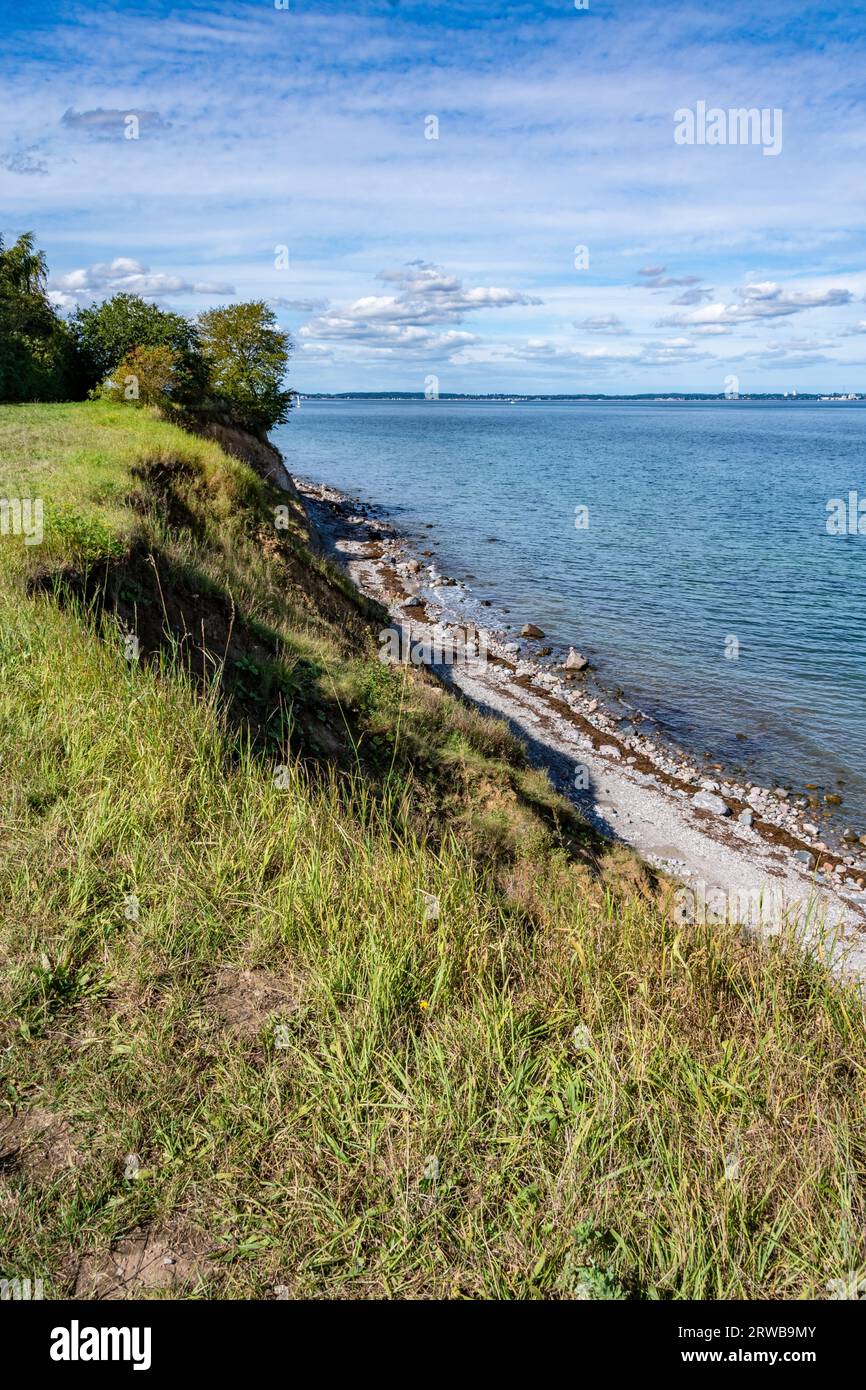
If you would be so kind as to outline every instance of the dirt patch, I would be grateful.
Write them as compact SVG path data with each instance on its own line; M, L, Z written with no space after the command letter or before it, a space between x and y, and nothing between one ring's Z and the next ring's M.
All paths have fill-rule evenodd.
M389 600L402 599L408 596L408 592L402 580L394 567L386 563L381 563L379 569L379 577L384 595Z
M129 1299L165 1292L179 1294L193 1293L208 1275L210 1262L205 1255L194 1251L188 1242L165 1235L137 1232L125 1238L109 1251L97 1254L87 1254L80 1260L73 1294L75 1298L107 1301Z
M243 429L227 417L210 419L187 417L183 420L183 426L187 431L217 442L223 451L244 461L263 477L293 495L297 496L290 476L280 453L269 440Z
M214 988L208 999L208 1003L227 1030L238 1039L251 1040L258 1037L270 1016L286 1017L297 1008L300 1000L300 985L296 979L281 979L262 969L246 970L225 966L218 971Z
M404 604L403 611L408 619L420 622L428 623L432 622L427 605L421 598L410 603Z
M43 1108L34 1107L0 1119L0 1176L17 1170L44 1180L51 1180L63 1172L79 1167L83 1161L83 1154L76 1144L69 1126L58 1114Z

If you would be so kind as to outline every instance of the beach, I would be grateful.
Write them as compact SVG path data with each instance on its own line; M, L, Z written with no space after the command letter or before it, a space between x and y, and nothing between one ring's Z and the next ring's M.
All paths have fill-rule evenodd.
M555 667L573 646L590 660L583 684L626 723L643 714L633 728L683 751L707 779L785 789L790 808L801 802L828 845L853 853L866 829L866 777L858 751L866 737L866 657L856 616L866 603L863 537L828 532L828 501L846 497L861 473L863 407L775 402L403 402L310 401L273 435L293 471L358 498L406 537L422 564L423 588L429 589L427 565L458 582L440 593L446 618L502 632L528 658ZM546 634L534 645L519 636L529 624Z
M703 917L742 922L745 930L767 935L794 924L811 950L831 954L840 972L866 978L866 853L828 846L805 809L791 805L783 790L714 778L660 738L628 732L581 676L544 666L505 633L455 621L454 590L460 587L413 547L388 519L329 485L292 476L327 556L343 566L359 589L388 608L394 627L381 637L383 657L424 661L444 682L484 712L502 717L523 741L534 764L545 769L557 790L569 797L600 832L635 849L652 867L673 879L677 910L684 922Z

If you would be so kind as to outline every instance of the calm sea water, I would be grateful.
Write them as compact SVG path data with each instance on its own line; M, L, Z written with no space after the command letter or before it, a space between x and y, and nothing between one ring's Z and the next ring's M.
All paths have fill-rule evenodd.
M866 406L798 403L511 403L308 401L274 437L292 470L359 496L391 516L400 529L432 550L442 572L467 581L489 623L539 625L554 646L573 644L592 658L603 681L621 688L682 746L771 785L813 783L844 795L840 823L866 828L866 534L829 535L827 502L855 491L866 500ZM588 527L576 528L577 508L588 508Z

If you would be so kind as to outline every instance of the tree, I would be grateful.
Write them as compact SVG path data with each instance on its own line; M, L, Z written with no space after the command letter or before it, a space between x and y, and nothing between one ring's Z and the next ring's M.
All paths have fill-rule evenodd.
M176 391L178 358L174 350L167 346L134 347L124 358L102 385L101 394L109 398L141 405L158 405L165 406L171 403Z
M201 313L197 321L202 350L208 366L212 393L223 401L237 423L254 431L265 432L288 417L294 393L283 386L291 349L290 336L277 328L275 315L263 300L219 307Z
M263 300L220 307L202 313L194 322L131 293L119 293L104 302L77 309L68 322L60 318L48 298L45 254L36 250L32 233L25 233L7 250L0 238L0 400L22 401L80 398L96 388L102 394L126 400L180 407L186 414L226 413L239 425L262 435L287 418L295 393L283 385L292 346L288 334L278 328L274 313Z
M198 405L208 389L208 374L202 355L195 325L181 315L165 310L135 294L119 293L100 304L77 310L72 320L72 326L87 373L89 386L97 386L110 376L134 350L148 348L168 348L175 358L171 384L171 398L181 404Z
M9 249L0 241L0 400L13 401L66 399L80 391L75 342L66 324L60 319L49 300L46 291L47 267L44 253L36 250L33 233L23 233Z

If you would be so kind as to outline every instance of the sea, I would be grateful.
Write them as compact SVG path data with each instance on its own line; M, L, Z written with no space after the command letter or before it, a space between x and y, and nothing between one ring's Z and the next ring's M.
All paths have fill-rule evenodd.
M866 832L866 402L806 402L791 399L775 401L306 400L272 436L294 474L328 483L385 515L417 548L432 551L437 571L461 581L465 614L515 638L527 622L540 627L556 661L573 645L592 660L597 681L639 712L642 722L701 762L740 778L814 797L842 796L833 823Z

